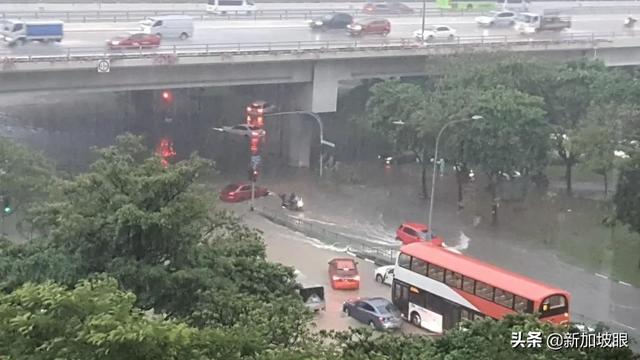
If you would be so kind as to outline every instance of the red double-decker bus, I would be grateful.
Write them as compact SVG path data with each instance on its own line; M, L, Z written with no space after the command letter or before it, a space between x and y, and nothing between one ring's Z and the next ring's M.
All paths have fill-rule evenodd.
M569 322L569 306L570 294L566 291L547 285L519 274L508 271L443 247L440 242L419 242L402 246L395 265L392 289L392 300L402 313L404 318L419 327L438 333L454 327L461 320L473 320L486 317L499 319L508 314L517 313L538 313L542 320L560 324Z

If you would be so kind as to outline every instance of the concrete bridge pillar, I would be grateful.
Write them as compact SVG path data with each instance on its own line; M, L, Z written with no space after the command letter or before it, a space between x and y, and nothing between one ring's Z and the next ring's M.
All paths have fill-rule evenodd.
M287 161L290 166L299 167L304 167L308 168L310 165L310 158L311 142L313 137L314 127L311 119L304 115L290 115L288 122L288 157Z

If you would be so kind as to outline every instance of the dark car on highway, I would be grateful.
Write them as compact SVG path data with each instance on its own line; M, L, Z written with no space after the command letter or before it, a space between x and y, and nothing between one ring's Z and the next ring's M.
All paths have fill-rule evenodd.
M342 29L344 29L353 22L352 16L346 13L332 13L324 16L320 18L314 19L309 21L309 25L312 29L317 30Z
M348 33L352 36L359 36L367 34L378 34L383 36L387 36L391 30L391 26L389 21L385 19L381 19L371 18L357 21L347 26Z
M376 3L370 2L365 5L362 10L363 13L375 15L376 14L410 14L414 12L414 10L406 5L402 3L398 2L388 2Z
M373 297L371 298L362 298L348 301L343 304L343 311L349 316L371 327L379 330L398 329L402 326L403 321L400 312L395 305L388 300L380 297Z
M251 184L247 183L237 183L228 185L221 191L219 197L221 201L228 202L240 202L251 199ZM265 187L256 186L254 190L254 197L256 198L265 196L269 195L269 191Z
M415 153L408 151L410 152L393 153L395 154L389 153L385 153L378 155L378 159L385 165L397 164L398 165L403 164L414 163L419 162L419 158L417 157Z

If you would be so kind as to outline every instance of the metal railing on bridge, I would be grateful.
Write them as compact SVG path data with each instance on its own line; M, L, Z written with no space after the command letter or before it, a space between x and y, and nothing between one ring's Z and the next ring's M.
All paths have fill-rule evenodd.
M243 11L229 11L222 15L214 15L203 10L140 10L128 11L106 10L88 11L84 10L66 11L52 11L48 10L30 11L8 11L0 12L0 19L58 19L67 22L127 22L138 21L152 16L169 15L188 15L200 20L265 20L312 19L328 14L341 12L348 13L354 16L372 16L363 12L361 8L345 7L344 8L310 9L264 9L254 11L248 14ZM621 6L575 6L553 9L544 9L544 13L559 13L579 15L594 14L620 14L635 13L640 11L640 5L633 5ZM479 15L482 11L470 9L447 9L427 8L424 16L431 17L456 16L468 16ZM375 16L396 17L422 17L422 7L415 6L412 13L396 14L381 14Z
M387 265L395 263L400 243L396 245L375 245L367 239L348 234L343 233L330 229L326 226L320 223L307 220L299 216L284 213L281 209L277 209L266 207L255 208L259 214L272 222L298 232L315 239L323 243L329 248L339 251L345 252L351 255L371 261L379 265Z
M307 20L329 14L341 12L348 13L354 16L372 16L364 13L360 9L352 8L332 9L278 9L258 10L250 13L235 11L229 11L223 15L216 15L197 10L160 10L138 11L114 11L108 10L100 11L12 11L0 12L0 19L58 19L69 23L78 22L129 22L142 20L151 16L170 15L188 15L200 20L275 20L302 19ZM425 16L429 17L479 15L478 11L436 9L426 9ZM417 9L413 13L403 14L385 14L379 16L392 17L422 17L422 9Z
M549 38L539 38L514 35L494 36L467 36L459 37L452 41L423 43L411 38L390 39L386 38L372 39L355 39L339 41L302 41L255 43L225 43L169 45L151 49L141 48L125 50L110 50L103 47L81 48L62 48L54 46L37 48L43 53L29 53L33 48L21 54L19 49L0 49L0 59L14 63L31 62L83 61L106 59L151 59L156 65L170 65L178 63L180 57L232 56L239 55L272 55L287 54L302 55L313 52L318 53L369 51L409 50L438 53L440 51L472 51L477 49L502 50L520 46L527 46L547 49L557 45L564 46L574 44L587 45L591 47L604 42L611 42L615 39L632 37L614 33L594 34L577 34L569 33Z

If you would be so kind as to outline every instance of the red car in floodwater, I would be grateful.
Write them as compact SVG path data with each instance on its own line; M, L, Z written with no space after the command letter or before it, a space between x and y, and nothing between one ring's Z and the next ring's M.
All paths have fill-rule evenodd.
M251 199L251 183L236 183L234 184L230 184L220 191L219 199L226 202L240 202L245 201ZM257 198L266 196L270 193L265 187L255 186L255 193L254 197Z
M329 263L329 276L332 288L337 289L355 290L359 289L360 279L356 261L350 258L334 258Z
M428 226L424 224L418 223L411 223L407 222L400 225L396 231L396 240L401 241L405 245L416 242L432 240L443 241L437 236L432 233L431 239L428 239Z

